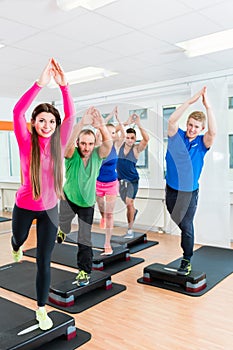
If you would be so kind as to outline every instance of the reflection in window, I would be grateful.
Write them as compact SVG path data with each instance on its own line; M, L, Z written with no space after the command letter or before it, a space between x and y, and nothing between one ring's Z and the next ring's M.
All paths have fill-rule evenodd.
M143 151L139 153L139 156L136 166L138 168L148 169L149 165L148 167L148 145ZM137 141L136 144L137 144L141 141Z
M173 106L175 105L171 106L164 106L163 109L163 134L164 148L163 152L164 156L164 167L163 165L164 171L164 177L165 179L166 170L166 166L165 157L167 149L167 144L168 136L167 138L168 124L168 120L172 113L176 110L177 106Z
M3 182L20 182L20 164L18 148L17 142L13 131L0 131L0 146L1 150L0 157L0 164L2 165L0 168L0 181Z

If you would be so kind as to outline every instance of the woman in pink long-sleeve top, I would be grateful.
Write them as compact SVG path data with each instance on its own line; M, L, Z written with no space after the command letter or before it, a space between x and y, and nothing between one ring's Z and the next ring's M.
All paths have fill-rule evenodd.
M63 179L63 159L65 147L70 135L73 125L75 113L73 102L69 90L64 72L58 63L52 57L43 71L39 79L20 99L14 108L14 131L18 142L22 174L22 184L16 194L16 198L12 220L12 227L13 235L11 240L13 249L12 254L15 262L19 262L23 257L22 246L28 236L30 228L34 219L36 219L37 233L37 269L36 284L38 309L36 311L36 318L39 323L39 327L43 330L51 328L53 323L47 314L45 308L48 296L50 284L50 268L51 254L54 247L58 225L58 209L57 205L58 199L63 197L62 185ZM62 124L59 112L54 106L48 103L43 103L37 106L32 113L31 120L31 133L27 127L25 113L42 88L46 86L50 81L52 76L60 88L62 95L65 115Z

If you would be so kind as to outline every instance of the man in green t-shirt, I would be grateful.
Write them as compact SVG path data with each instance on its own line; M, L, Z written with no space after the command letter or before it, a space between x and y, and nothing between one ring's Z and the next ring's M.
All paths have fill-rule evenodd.
M66 180L64 186L65 199L60 201L60 212L59 216L60 222L60 228L57 237L58 243L62 243L65 238L66 234L70 232L71 228L71 223L76 214L78 215L78 223L79 227L78 234L78 246L77 263L79 271L76 279L77 285L81 286L89 284L90 275L92 268L92 260L93 256L91 238L91 229L93 221L94 209L96 198L96 182L103 159L107 157L111 150L112 146L112 141L108 131L105 125L104 120L99 111L92 106L86 112L78 124L75 125L71 136L65 151L65 176ZM96 143L95 133L89 128L84 126L89 125L100 131L103 141L100 147L95 147Z

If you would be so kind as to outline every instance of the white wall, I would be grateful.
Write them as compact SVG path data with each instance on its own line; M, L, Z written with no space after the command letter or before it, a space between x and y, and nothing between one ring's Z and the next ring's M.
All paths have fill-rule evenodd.
M1 98L0 96L0 120L3 121L13 121L13 111L14 107L17 102L17 100L16 99L8 98ZM31 113L35 106L42 102L39 101L34 101L28 110L26 114L26 118L28 122L30 121Z
M13 109L16 102L16 100L15 99L5 98L0 98L0 120L3 121L12 121L13 117Z

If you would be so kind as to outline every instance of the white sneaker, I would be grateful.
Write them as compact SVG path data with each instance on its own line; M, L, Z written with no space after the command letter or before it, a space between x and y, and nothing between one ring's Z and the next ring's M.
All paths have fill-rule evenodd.
M53 323L51 319L47 314L45 307L41 307L36 310L36 319L39 323L39 328L42 330L47 330L53 327Z
M123 236L125 239L129 239L134 238L134 234L133 230L129 229L128 229L127 233Z

